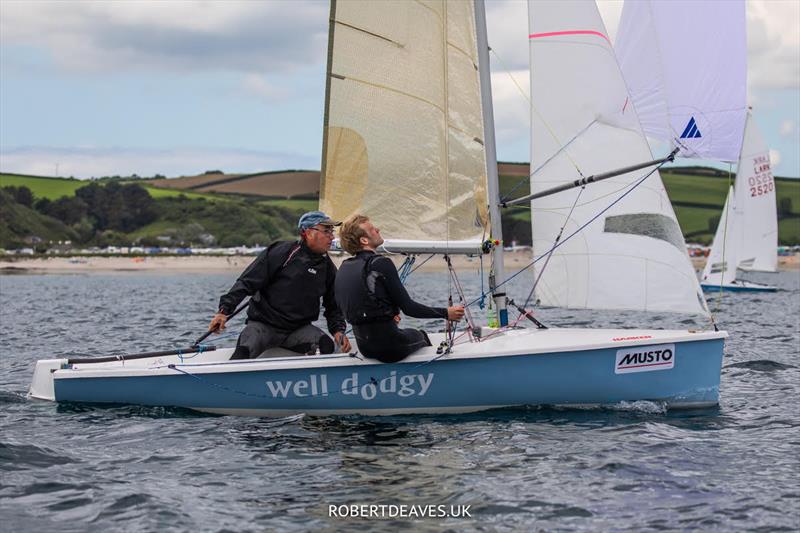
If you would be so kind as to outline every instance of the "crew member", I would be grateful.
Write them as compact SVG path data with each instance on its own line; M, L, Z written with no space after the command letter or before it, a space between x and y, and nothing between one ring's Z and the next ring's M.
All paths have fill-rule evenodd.
M375 251L384 241L379 231L366 216L355 214L347 219L340 230L341 247L354 256L342 263L335 282L336 299L346 318L352 325L358 348L364 356L388 363L400 361L415 351L431 344L426 332L415 329L402 329L398 327L401 309L406 315L418 318L434 318L458 321L464 316L464 306L454 306L446 308L429 307L412 300L403 286L393 263L389 258L377 255Z
M334 286L337 270L327 253L334 237L334 227L342 223L331 220L324 212L312 211L301 216L298 223L300 239L296 241L278 241L269 246L243 272L228 292L220 298L219 307L209 326L209 330L219 332L224 331L227 318L247 295L251 297L247 310L248 322L239 337L232 359L256 358L269 348L281 347L303 354L334 353L337 343L341 350L347 352L352 348L345 334L346 325L334 295ZM320 314L320 298L324 307L328 329L335 341L312 323Z

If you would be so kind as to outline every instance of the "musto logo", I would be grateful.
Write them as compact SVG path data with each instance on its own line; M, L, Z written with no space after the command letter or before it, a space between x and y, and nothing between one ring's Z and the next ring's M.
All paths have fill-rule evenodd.
M662 370L674 368L675 358L675 344L665 344L667 345L643 346L618 350L616 355L615 374L619 374Z

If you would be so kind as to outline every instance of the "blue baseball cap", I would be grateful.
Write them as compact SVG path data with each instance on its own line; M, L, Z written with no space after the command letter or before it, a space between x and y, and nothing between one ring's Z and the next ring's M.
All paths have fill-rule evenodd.
M323 212L321 211L312 211L306 213L301 216L298 222L298 230L304 230L310 228L316 225L339 226L343 223L339 221L334 221Z

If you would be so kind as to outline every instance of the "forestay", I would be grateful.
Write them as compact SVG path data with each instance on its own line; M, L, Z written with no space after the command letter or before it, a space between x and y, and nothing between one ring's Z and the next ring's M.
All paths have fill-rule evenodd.
M404 0L373 2L337 0L332 1L320 200L321 209L339 220L357 211L370 217L388 238L421 241L481 241L487 224L486 174L473 2L457 1L408 2Z
M653 159L630 102L616 59L594 1L569 2L530 0L529 4L532 116L531 189L533 193L593 174L619 168ZM556 249L547 267L542 272L543 260L536 263L536 275L542 275L536 293L542 305L576 308L669 311L707 314L706 304L687 254L682 234L658 172L654 172L649 178L575 236ZM572 191L532 201L534 251L538 256L552 247L562 225L566 238L619 198L633 184L649 172L640 170ZM580 191L576 206L571 209Z
M743 0L697 2L692 0L639 0L625 2L615 45L617 55L635 107L647 136L681 147L680 157L705 158L733 162L738 159L746 113L746 37L745 6Z
M706 262L702 276L702 282L708 285L729 285L735 281L739 252L740 240L737 236L741 233L740 229L741 217L737 216L736 201L736 195L733 187L731 186L715 234L712 247Z
M778 234L775 186L770 164L769 150L750 113L748 113L743 142L736 180L735 191L737 214L742 219L738 221L738 268L745 270L753 270L773 272L777 271L777 254Z

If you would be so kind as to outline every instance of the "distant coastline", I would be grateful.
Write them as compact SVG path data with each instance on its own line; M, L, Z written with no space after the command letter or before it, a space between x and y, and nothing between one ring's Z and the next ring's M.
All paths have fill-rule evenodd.
M253 260L254 256L233 255L223 256L201 256L197 255L179 256L119 256L92 256L14 257L3 257L0 261L0 275L9 275L19 273L35 274L100 273L125 272L175 273L239 273ZM515 271L527 265L532 259L531 251L511 251L505 254L506 271ZM455 268L462 272L480 269L480 259L476 257L453 256L452 260ZM783 271L800 271L800 254L779 257L778 270ZM441 272L446 270L446 263L440 257L431 259L419 268L420 271ZM696 257L691 259L696 270L704 268L706 257ZM350 256L344 255L331 256L337 265ZM395 261L399 264L404 256L396 256ZM489 263L485 258L484 269L488 269Z

